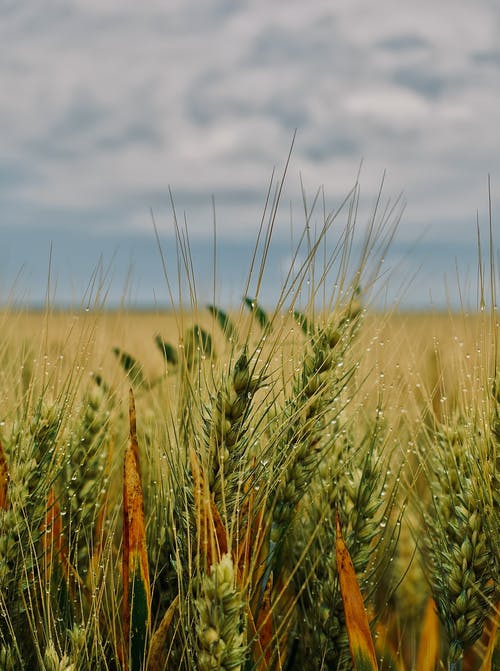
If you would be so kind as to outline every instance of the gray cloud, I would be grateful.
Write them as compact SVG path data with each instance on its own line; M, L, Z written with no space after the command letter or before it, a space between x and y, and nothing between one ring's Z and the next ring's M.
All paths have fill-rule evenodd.
M406 52L407 53L424 52L430 49L430 43L422 37L411 32L406 33L402 32L402 33L390 36L381 40L376 46L391 51L398 52L399 55Z
M394 75L394 82L401 87L407 88L426 98L434 99L439 98L444 96L451 83L448 78L438 76L438 75L423 71L421 69L413 67L414 68L401 68L397 70Z
M486 50L482 50L478 51L473 54L473 59L479 66L487 65L495 67L500 67L500 49L496 48Z

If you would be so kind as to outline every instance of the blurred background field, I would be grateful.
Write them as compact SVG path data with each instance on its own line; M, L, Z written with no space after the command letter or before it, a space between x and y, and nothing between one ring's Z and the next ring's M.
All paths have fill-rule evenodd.
M466 380L484 391L486 361L492 374L494 364L496 316L483 312L392 312L382 313L368 310L355 346L360 363L359 378L367 377L365 395L369 388L384 392L384 400L398 413L398 408L408 413L415 404L433 402L436 410L443 412L453 404L466 402L468 392L457 380ZM5 356L6 365L0 375L7 377L21 371L9 371L9 364L22 356L25 377L38 370L57 371L60 381L74 366L75 359L79 362L81 376L101 375L118 385L126 396L128 380L112 348L117 348L131 355L139 362L147 379L154 380L165 373L165 360L154 339L158 334L176 349L182 341L182 335L189 326L198 324L211 334L217 350L224 340L216 321L206 309L194 312L105 310L91 310L34 311L4 310L0 312L3 352L15 353L14 357ZM290 320L286 329L291 340L298 329L297 324Z

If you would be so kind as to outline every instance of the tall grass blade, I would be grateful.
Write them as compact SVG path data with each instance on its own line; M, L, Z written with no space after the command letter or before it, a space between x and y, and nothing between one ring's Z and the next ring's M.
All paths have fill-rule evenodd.
M356 671L377 671L378 667L366 611L350 555L342 535L339 515L337 512L336 527L336 555L339 580L352 659Z
M138 442L137 438L134 394L130 389L129 419L130 425L130 440L125 452L124 467L123 498L123 627L125 642L125 660L129 659L128 670L133 671L142 671L146 654L150 624L151 601L144 510L144 502L140 471Z

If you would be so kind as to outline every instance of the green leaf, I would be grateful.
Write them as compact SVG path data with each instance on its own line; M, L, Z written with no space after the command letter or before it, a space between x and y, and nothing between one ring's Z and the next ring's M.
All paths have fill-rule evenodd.
M141 365L133 356L117 347L112 350L124 370L129 378L130 381L133 386L147 386Z
M229 340L237 341L238 338L236 329L232 322L226 313L222 310L213 305L208 305L207 308L211 313L217 320L225 336Z
M174 346L167 342L163 340L161 336L158 333L155 337L155 343L164 357L167 362L173 365L177 365L178 361L178 357L177 352Z
M270 329L270 322L268 317L266 313L258 304L256 300L248 296L246 296L244 300L246 305L255 316L262 329Z

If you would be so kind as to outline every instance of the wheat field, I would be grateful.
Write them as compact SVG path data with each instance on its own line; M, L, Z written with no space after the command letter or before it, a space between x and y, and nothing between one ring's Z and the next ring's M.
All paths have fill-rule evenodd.
M245 671L345 669L488 671L499 668L498 622L499 612L500 384L494 262L490 257L490 282L483 278L480 309L472 312L420 313L373 309L371 289L377 290L382 259L395 230L384 227L391 208L373 219L360 254L352 265L354 196L345 230L327 255L325 241L333 219L329 218L313 240L305 227L306 260L291 268L276 306L260 304L259 293L273 222L263 234L263 249L256 248L254 281L243 288L241 306L198 305L192 281L187 296L169 311L106 310L100 299L66 312L47 307L36 313L12 305L0 311L0 671L159 670L167 669ZM192 279L188 244L179 237L179 257L188 281Z
M254 313L191 312L78 311L37 313L6 310L1 314L2 344L0 437L6 469L1 531L1 668L75 669L80 668L353 668L336 569L334 515L339 512L369 618L379 669L438 668L440 658L450 668L493 669L498 557L498 477L488 444L496 445L495 344L498 325L489 313L451 314L353 312L351 325L342 315L319 315L316 332L288 314L277 316L271 326L257 322ZM145 517L144 544L149 592L140 654L125 650L123 542L123 464L129 440L129 388L134 389ZM455 537L454 507L470 521L472 550ZM466 588L463 567L472 563L477 584ZM221 313L241 333L228 337L221 325ZM422 636L428 636L436 649L426 661ZM196 487L209 497L209 514L197 500ZM455 600L469 599L472 603L450 611L455 587ZM165 635L155 656L151 651L159 631ZM456 562L458 585L446 582ZM463 632L456 627L460 616L467 621ZM475 496L464 495L465 482Z

